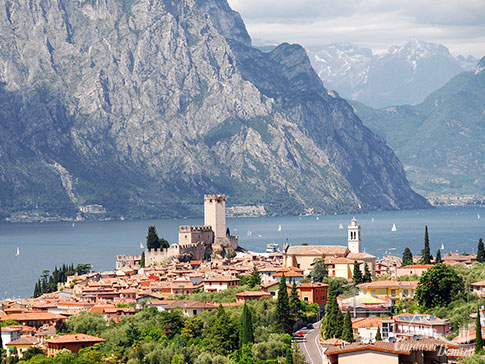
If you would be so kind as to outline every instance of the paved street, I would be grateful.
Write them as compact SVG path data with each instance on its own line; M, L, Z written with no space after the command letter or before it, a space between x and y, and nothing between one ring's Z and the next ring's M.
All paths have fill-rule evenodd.
M304 329L300 330L306 335L302 339L298 340L299 345L301 352L305 355L307 363L312 364L322 364L322 351L321 346L318 339L318 331L320 326L320 322L314 323L314 329L308 330Z

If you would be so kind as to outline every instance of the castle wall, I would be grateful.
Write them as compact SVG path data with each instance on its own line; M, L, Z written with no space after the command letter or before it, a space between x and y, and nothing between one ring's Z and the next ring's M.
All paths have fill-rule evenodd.
M179 244L192 244L198 242L213 243L214 239L214 233L210 226L179 226Z
M145 249L145 265L147 266L160 264L171 260L177 258L187 256L194 260L203 260L205 253L205 242L198 242L194 244L176 244L168 248L164 249Z

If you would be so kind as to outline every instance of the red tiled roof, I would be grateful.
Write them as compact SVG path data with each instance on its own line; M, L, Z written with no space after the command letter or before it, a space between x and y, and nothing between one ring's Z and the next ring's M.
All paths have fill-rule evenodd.
M101 338L85 334L70 334L66 335L61 335L48 340L47 341L48 344L69 343L87 342L90 343L104 342L106 340Z

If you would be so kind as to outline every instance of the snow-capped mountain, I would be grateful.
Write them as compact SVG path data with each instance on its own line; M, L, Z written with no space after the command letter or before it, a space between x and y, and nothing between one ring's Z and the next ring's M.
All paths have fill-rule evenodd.
M445 46L412 39L402 46L393 46L383 53L374 54L371 49L363 48L347 43L339 43L318 47L307 48L308 54L317 73L323 81L326 87L338 91L343 97L359 101L374 107L381 107L404 104L415 104L421 102L429 94L443 85L460 72L472 70L477 61L474 57L453 56Z

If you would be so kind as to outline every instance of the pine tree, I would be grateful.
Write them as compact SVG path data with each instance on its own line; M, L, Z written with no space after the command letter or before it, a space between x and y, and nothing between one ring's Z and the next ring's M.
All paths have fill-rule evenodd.
M438 249L436 254L435 263L435 264L442 263L442 261L440 249Z
M378 326L375 338L376 341L382 341L381 333L380 328L380 326Z
M484 244L482 238L479 238L478 244L476 261L480 263L484 263L485 261L485 253Z
M325 261L321 258L315 258L314 260L314 264L313 269L310 275L311 275L313 283L314 282L323 282L323 281L328 275L328 269L324 262Z
M354 338L350 313L348 310L347 312L344 319L344 324L342 334L342 340L349 342L349 343L354 341Z
M39 282L37 281L34 287L33 297L35 298L39 297Z
M343 324L344 317L338 306L336 295L336 291L332 283L329 288L328 295L328 301L326 307L325 315L323 319L323 323L325 339L336 338L340 338L342 334Z
M290 314L291 314L293 320L295 321L299 319L300 307L301 305L297 290L296 282L294 281L293 281L290 298L289 299Z
M363 278L362 273L360 269L360 264L355 259L354 263L353 274L353 281L356 285L362 283L363 283Z
M402 266L414 265L413 259L413 256L411 251L407 246L404 250L402 260Z
M292 321L290 315L290 311L288 294L286 284L286 278L283 272L280 282L278 293L277 306L276 308L277 322L280 329L283 333L291 333L292 329Z
M155 226L149 226L148 229L148 233L146 239L146 243L147 249L151 250L152 249L156 249L160 248L160 243L159 238L157 234Z
M222 306L221 304L217 309L216 318L209 329L209 333L207 336L209 343L208 347L211 352L223 355L225 356L231 353L235 350L237 350L239 340L238 339L238 329Z
M363 282L365 283L373 281L372 280L372 276L367 263L365 263L364 270Z
M476 336L475 343L475 353L477 354L481 354L483 350L483 345L482 332L480 318L480 311L478 307L477 308L477 312L476 323L475 332Z
M261 277L259 272L256 266L254 266L252 272L248 278L247 283L249 286L249 287L253 288L257 285L261 285Z
M251 313L246 304L244 302L243 310L241 316L241 326L239 336L239 343L240 347L250 344L254 342L254 335L253 330Z
M422 263L425 264L430 264L432 257L430 251L429 240L428 229L426 224L425 228L424 247L422 250L421 255L422 253Z
M144 268L145 266L145 252L143 251L141 255L140 266L140 267Z

